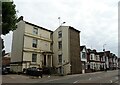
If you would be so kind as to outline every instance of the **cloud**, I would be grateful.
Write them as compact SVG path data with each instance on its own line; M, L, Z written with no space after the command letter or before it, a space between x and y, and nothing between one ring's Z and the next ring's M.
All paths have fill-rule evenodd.
M8 34L5 35L7 36L3 36L2 34L1 38L2 37L3 40L4 38L4 44L5 48L4 48L6 52L11 52L12 40L12 34L13 34L11 30Z
M102 49L103 44L106 43L106 49L111 50L115 53L117 54L117 50L116 50L118 46L117 47L118 39L118 16L118 8L117 8L119 0L103 0L105 1L97 0L56 0L28 0L14 0L14 1L16 5L16 9L19 10L18 16L24 15L25 20L30 22L41 26L54 31L59 25L58 17L61 17L61 22L65 21L67 23L64 25L70 25L81 31L81 45L85 44L87 47L91 47L92 44L92 47L97 49L97 50L101 51ZM6 41L7 43L7 40Z

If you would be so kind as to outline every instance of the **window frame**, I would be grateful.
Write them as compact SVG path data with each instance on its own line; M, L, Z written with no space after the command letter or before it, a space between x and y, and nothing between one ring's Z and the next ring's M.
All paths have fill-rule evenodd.
M38 40L35 38L33 38L32 45L32 47L37 48Z
M86 59L86 53L84 52L82 52L82 59ZM84 58L83 56L84 53Z
M37 62L37 55L38 54L34 53L32 55L32 62L35 63ZM34 59L35 59L35 60L34 61Z
M58 38L62 38L62 31L58 31Z
M33 33L34 35L38 35L38 28L37 27L33 27Z
M58 63L61 64L62 64L62 54L58 55Z
M90 60L93 60L93 55L91 53L90 58Z
M62 41L58 41L58 49L61 50L62 48Z

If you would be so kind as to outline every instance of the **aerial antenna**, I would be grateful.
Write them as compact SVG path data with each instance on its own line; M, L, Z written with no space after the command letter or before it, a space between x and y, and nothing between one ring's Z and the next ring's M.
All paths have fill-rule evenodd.
M92 49L92 44L91 46L91 51Z
M58 17L59 21L59 27L61 24L60 17Z

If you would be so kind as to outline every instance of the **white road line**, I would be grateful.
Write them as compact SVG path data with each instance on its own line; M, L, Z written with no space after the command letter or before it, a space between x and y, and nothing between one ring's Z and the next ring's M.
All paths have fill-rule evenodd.
M47 77L50 78L50 76Z
M118 77L115 77L115 79L118 79Z
M47 82L55 81L56 80L61 80L59 79L54 79L52 80L48 80Z
M112 83L112 80L110 80L110 83Z
M72 83L77 83L78 81L78 80L74 82Z
M15 77L10 77L13 79L15 79Z
M91 80L91 78L88 79Z
M97 78L102 78L98 76Z
M117 83L118 83L118 81L114 82Z

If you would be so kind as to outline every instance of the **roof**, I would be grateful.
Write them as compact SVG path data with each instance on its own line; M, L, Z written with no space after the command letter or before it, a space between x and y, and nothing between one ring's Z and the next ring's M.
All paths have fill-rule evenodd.
M52 31L47 29L34 24L29 22L25 21L23 16L21 16L18 18L18 22L21 20L25 22L27 24L37 27L50 32L54 32Z
M26 21L24 21L25 23L31 25L42 29L50 32L54 32L52 31L47 29L34 24Z
M7 53L2 57L11 57L11 53Z
M80 32L80 31L71 26L59 26L57 29L61 27L66 27L70 29L74 30L78 32Z
M91 49L87 49L87 53L90 54Z
M80 51L82 51L85 46L80 46Z
M97 53L101 58L104 54L104 52L97 52Z
M95 49L91 50L92 49L87 49L88 53L92 53L96 54L97 53Z
M71 26L69 26L69 28L74 30L78 32L82 32L78 30Z

